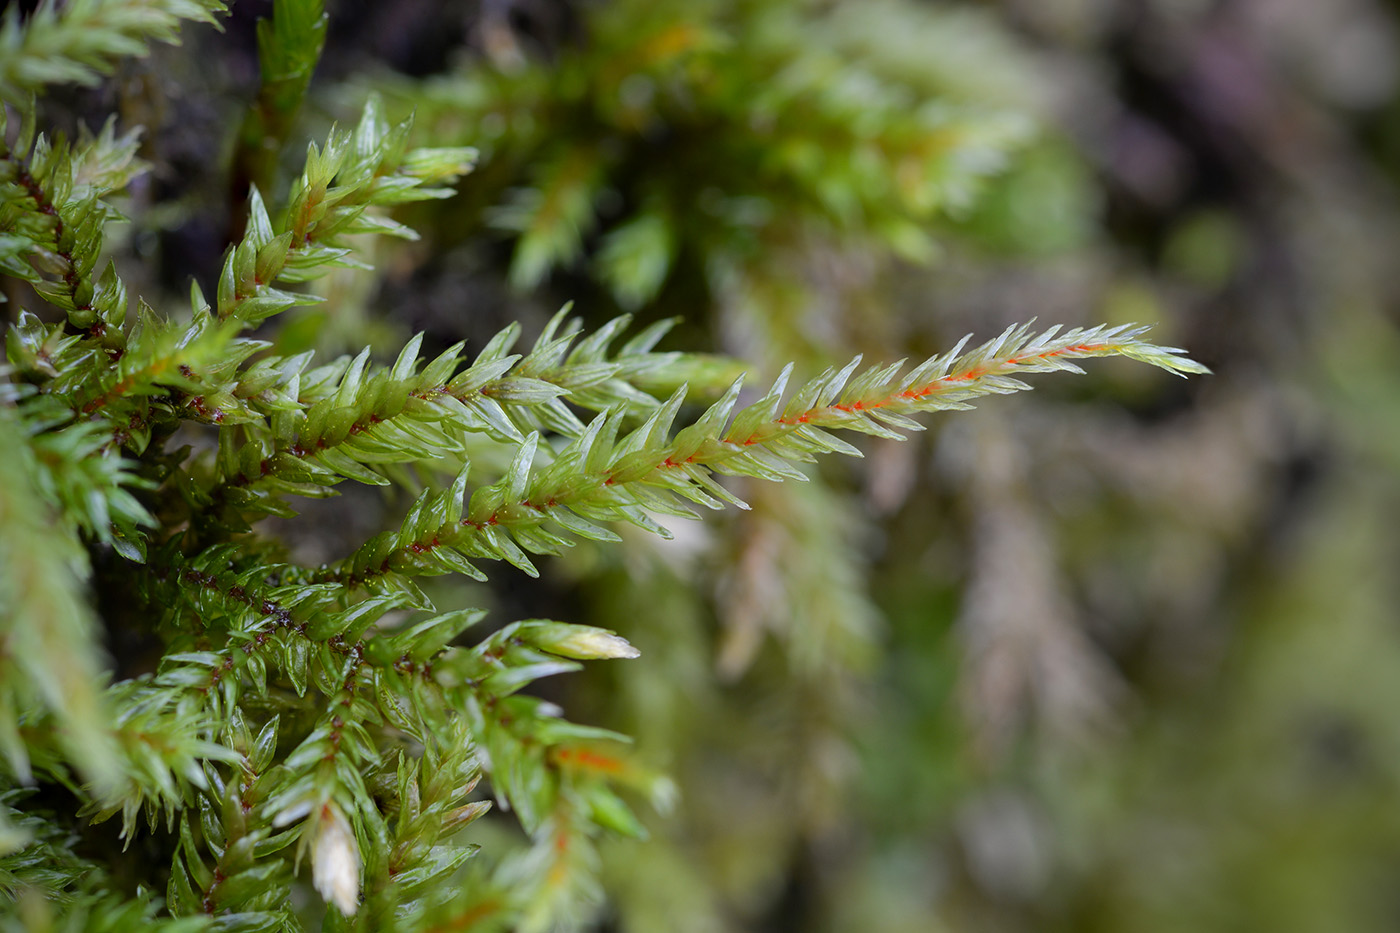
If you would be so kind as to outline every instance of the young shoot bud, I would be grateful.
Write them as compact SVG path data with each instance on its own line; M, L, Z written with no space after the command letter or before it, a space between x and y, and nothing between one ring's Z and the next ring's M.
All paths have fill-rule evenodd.
M577 660L618 659L631 659L639 656L640 652L625 639L608 630L589 626L560 623L545 623L532 634L531 641L539 648L554 654Z
M311 855L314 886L324 899L347 916L353 915L358 907L361 861L357 842L352 828L340 809L333 803L326 803L320 808L314 829Z

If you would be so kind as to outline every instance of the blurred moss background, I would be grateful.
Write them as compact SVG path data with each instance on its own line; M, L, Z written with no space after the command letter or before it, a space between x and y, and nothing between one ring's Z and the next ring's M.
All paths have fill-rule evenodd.
M729 353L753 362L759 383L793 360L803 376L850 357L914 358L1034 316L1042 323L1152 322L1156 341L1186 347L1216 374L1182 383L1143 367L1107 365L937 422L906 444L869 443L864 462L823 466L810 484L740 490L754 509L621 547L575 549L536 586L521 578L473 596L510 618L536 613L618 629L643 650L639 663L598 667L553 688L573 718L635 734L640 754L678 779L675 811L649 817L652 841L606 848L604 931L1379 931L1400 928L1400 340L1400 265L1391 257L1400 223L1400 4L1383 0L444 0L339 0L299 134L313 135L373 89L397 112L416 111L420 142L480 146L483 162L456 197L412 217L425 239L379 258L379 279L334 281L340 312L298 317L277 339L333 352L426 330L430 344L485 338L516 318L532 333L567 299L593 327L626 310L644 322L681 315L667 346ZM257 89L254 21L273 5L239 0L224 36L197 33L70 102L74 115L113 108L153 127L142 155L156 165L144 196L162 206L130 229L136 292L213 280L243 190L208 166L228 163L240 112ZM342 557L346 520L370 530L396 508L367 495L299 545L310 559Z

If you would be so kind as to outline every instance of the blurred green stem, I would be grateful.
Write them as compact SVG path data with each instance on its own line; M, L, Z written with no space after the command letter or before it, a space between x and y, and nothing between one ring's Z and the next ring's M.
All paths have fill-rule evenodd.
M258 21L258 37L261 83L258 95L246 112L238 134L231 175L230 201L236 206L230 222L229 242L237 242L242 239L247 221L246 195L252 185L265 192L270 189L275 178L278 158L299 112L313 73L322 53L328 22L323 0L276 0L272 20L264 19Z

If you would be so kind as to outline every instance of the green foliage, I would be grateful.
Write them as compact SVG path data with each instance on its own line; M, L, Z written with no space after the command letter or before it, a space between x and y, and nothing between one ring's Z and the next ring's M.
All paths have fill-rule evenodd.
M59 527L52 527L51 511L63 502L50 490L48 509L33 478L53 475L42 469L39 454L16 422L12 408L6 405L0 424L0 468L3 472L0 513L6 533L0 551L5 570L0 575L0 598L5 609L0 625L4 648L0 661L4 675L0 680L0 739L10 770L23 781L31 780L30 754L21 731L23 713L47 706L63 726L62 739L68 756L102 793L114 787L118 780L114 744L108 732L110 721L100 697L102 663L97 646L97 623L80 587L88 570L86 553L78 537L75 516L62 512ZM103 509L105 491L125 493L119 486L91 488L76 501ZM75 468L83 462L53 458L58 470L87 478ZM110 525L102 523L103 532L110 534Z
M110 880L101 866L74 853L72 842L53 813L16 809L31 792L11 789L0 794L0 826L6 835L0 836L0 898L17 909L0 914L0 929L7 931L62 929L100 931L153 930L165 933L192 933L209 928L208 918L195 916L179 918L158 915L160 901L142 888L131 898L110 891Z
M626 0L588 11L588 42L565 47L548 67L525 64L518 49L499 49L493 62L468 61L452 73L412 86L391 82L389 91L409 101L438 138L468 137L483 150L489 195L505 188L498 201L484 205L487 222L515 239L509 278L519 289L535 288L555 269L585 265L623 309L637 309L655 298L680 263L698 263L714 289L761 288L779 266L824 244L877 250L924 263L937 253L935 224L970 216L990 180L1030 141L1033 125L1023 109L1025 77L1000 71L1012 56L994 31L965 15L882 1L844 7L811 2L767 3L737 0L691 3ZM918 48L889 48L889 35L918 38ZM972 50L985 56L968 68Z
M276 4L272 20L260 20L258 24L259 59L262 83L257 98L249 108L239 132L232 173L235 194L240 195L250 186L267 187L272 181L280 152L292 129L323 48L328 22L322 0L306 0L302 2Z
M0 29L0 98L11 103L48 85L67 83L91 84L111 71L117 61L127 57L144 55L148 40L175 42L181 20L215 23L214 14L225 10L225 4L219 0L88 0L61 4L52 0L41 0L33 14L22 20L19 6L10 6Z
M744 401L735 360L654 349L671 324L650 325L614 348L629 326L623 317L587 333L561 311L527 351L516 351L523 328L509 325L467 360L461 343L424 359L420 334L387 363L365 351L319 365L254 336L289 309L321 300L304 286L340 268L366 269L370 237L414 238L388 209L449 196L476 156L464 147L409 148L410 123L390 123L372 98L352 131L334 129L308 153L284 200L270 207L258 185L248 194L246 231L228 250L210 303L196 284L187 309L138 298L134 314L116 262L100 265L117 212L111 203L141 170L134 129L66 139L46 131L27 93L57 82L86 82L186 19L209 19L218 4L88 3L6 18L0 90L19 119L0 155L0 270L33 290L8 329L0 409L0 894L18 919L6 928L296 930L323 914L324 929L544 929L586 917L598 899L599 839L646 835L627 795L665 807L673 786L630 751L625 735L566 721L557 706L526 689L590 660L635 658L639 651L613 630L541 619L515 621L480 637L466 634L487 615L477 608L438 609L420 580L449 573L485 580L487 562L503 561L534 576L534 556L557 554L581 538L612 543L628 525L665 534L659 520L743 502L716 476L803 481L802 465L825 453L860 454L838 431L895 439L920 426L910 415L967 408L974 398L1029 389L1020 375L1078 370L1073 360L1120 355L1184 375L1204 368L1127 326L1036 332L1021 326L968 351L964 344L914 365L835 366L789 391L790 367L754 401ZM794 118L789 97L812 103L793 145L770 149L762 133L717 143L752 159L754 186L778 185L809 210L801 222L835 230L859 223L920 254L927 247L915 222L968 203L1015 133L1003 118L921 108L911 129L898 119L912 99L771 37L751 74L718 68L708 30L661 23L641 44L675 104L689 80L706 87L728 126ZM547 123L528 158L540 182L493 216L520 234L512 276L526 286L575 255L592 217L604 145L551 153ZM326 566L304 566L264 521L289 518L348 483L418 491L401 522ZM278 144L305 91L327 28L319 3L283 3L260 33L264 85L244 145ZM680 246L671 218L702 209L681 191L659 192L606 236L602 275L625 305L654 296ZM122 842L160 854L164 900L115 879L121 855L79 858L71 838L102 839L95 825L119 815ZM492 808L509 811L526 842L478 867L469 826ZM714 213L723 240L757 239L780 225L744 219L744 192L727 193ZM104 656L102 631L131 633L156 647L114 669ZM489 89L503 107L542 91L524 79ZM614 130L652 119L624 94ZM320 900L301 911L290 893L308 879ZM71 806L37 806L27 786ZM473 796L484 777L492 799Z

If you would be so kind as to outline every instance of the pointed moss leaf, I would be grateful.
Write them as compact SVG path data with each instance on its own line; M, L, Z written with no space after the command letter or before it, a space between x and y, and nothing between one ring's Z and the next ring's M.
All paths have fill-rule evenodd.
M580 670L582 665L573 661L548 660L502 670L489 675L483 683L482 688L492 694L499 696L507 696L538 680L551 676Z
M315 455L316 460L345 478L369 485L389 485L389 480L369 467L357 461L338 448L331 447L318 451Z
M528 486L532 467L539 440L539 433L532 432L521 445L505 476L504 500L514 502L524 499Z
M374 586L387 595L395 596L402 599L401 605L407 608L429 611L434 609L433 603L424 591L411 579L402 574L390 572L374 579Z
M513 322L494 335L478 355L476 364L483 364L508 359L511 350L519 339L521 334L521 327L517 322Z
M537 577L539 572L525 553L511 538L508 532L499 527L489 525L481 529L480 534L486 538L489 547L495 552L496 556L532 577Z
M580 366L590 363L604 362L608 346L631 324L632 319L631 315L620 315L613 318L592 333L585 336L576 343L568 358L569 366Z
M424 368L419 377L421 384L434 386L445 384L450 377L460 361L460 355L465 345L464 341L453 345L441 353Z
M394 651L407 655L416 663L422 663L438 653L463 632L486 616L485 610L470 608L448 613L419 622L406 631L394 635L391 641Z
M475 396L463 404L465 409L476 416L474 422L495 439L520 442L524 437L519 428L495 400L484 396Z
M471 564L467 557L452 547L438 547L431 552L432 559L436 561L444 572L452 572L461 573L470 578L480 581L484 581L488 578L480 569Z
M335 403L337 407L351 407L355 405L362 385L370 351L370 347L366 347L354 357L342 380L335 397Z
M593 820L601 826L625 836L637 839L647 839L649 834L625 802L605 785L597 784L588 791L586 799Z
M308 666L310 654L309 644L304 640L297 637L286 642L284 646L284 657L283 670L290 680L298 696L304 696L308 683Z
M246 239L255 249L260 248L274 240L275 234L272 223L267 211L262 197L255 185L249 192L248 201L248 217L246 235Z
M609 542L617 542L622 540L616 533L603 526L589 521L570 509L558 507L550 511L549 516L560 525L572 533L589 540Z
M466 500L466 491L471 468L470 460L467 460L457 474L451 486L444 492L443 497L446 507L444 518L444 524L455 524L460 521Z
M418 353L424 335L420 332L414 335L403 348L390 373L390 378L396 380L405 380L412 376L418 359Z
M790 363L782 372L773 386L764 398L748 406L738 413L726 434L726 439L742 444L748 443L758 439L759 430L773 421L777 413L777 408L793 368Z
M675 418L686 396L688 387L681 386L654 412L645 424L642 442L645 447L659 447L667 441Z
M568 393L567 389L561 387L540 379L524 377L508 377L497 380L491 387L490 397L502 402L509 402L527 405L534 404L543 404Z

